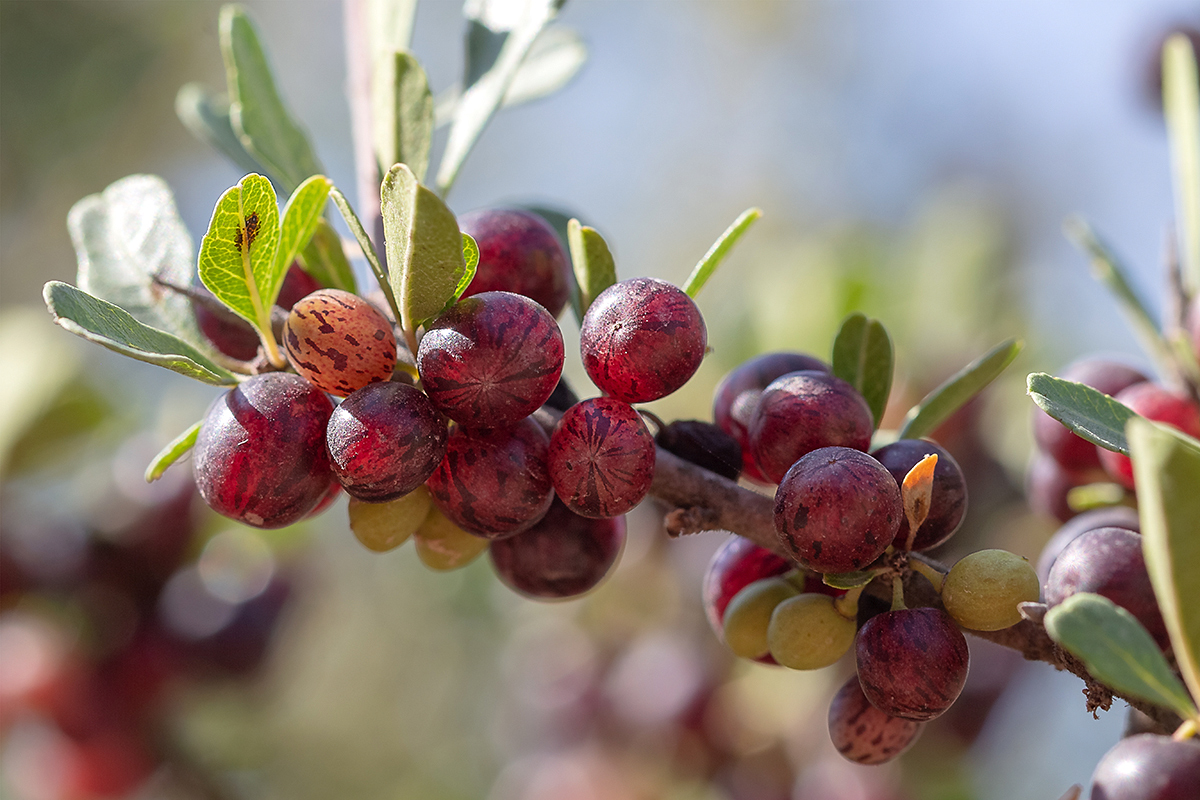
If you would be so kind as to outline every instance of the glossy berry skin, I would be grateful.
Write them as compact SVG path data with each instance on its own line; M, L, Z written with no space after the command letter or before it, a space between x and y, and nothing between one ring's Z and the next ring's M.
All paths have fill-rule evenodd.
M1043 547L1036 566L1036 571L1040 583L1044 585L1054 562L1065 547L1085 532L1106 527L1114 527L1128 529L1140 534L1140 520L1136 510L1127 506L1111 506L1082 512L1058 529Z
M733 481L738 479L742 465L742 449L734 438L714 424L696 420L676 420L662 428L655 437L656 444L674 455Z
M516 423L538 409L552 395L563 368L564 350L562 335L553 317L533 300L508 292L488 292L463 299L430 325L419 346L416 361L428 397L442 413L467 428L505 427Z
M864 695L857 676L852 676L833 697L828 714L828 730L833 745L843 757L855 763L866 765L876 765L891 761L903 754L917 739L926 725L922 722L891 716L871 705Z
M398 498L413 491L429 478L445 456L448 434L446 421L424 394L414 387L394 382L382 382L368 385L351 394L331 415L327 428L327 443L334 474L351 497L372 502L382 502Z
M550 439L539 425L529 417L509 428L469 431L462 428L453 428L448 439L446 456L426 483L435 504L451 521L468 532L487 539L498 539L515 534L530 527L543 517L551 505L553 493L546 465Z
M765 483L766 479L758 470L749 451L749 421L764 388L781 375L798 371L830 371L829 365L814 356L793 352L774 352L760 355L744 362L726 375L714 391L713 420L716 425L734 437L743 451L743 468L748 478Z
M591 518L612 517L627 513L645 497L652 481L656 454L654 441L639 414L626 403L609 398L594 398L575 405L562 416L551 438L549 453L549 471L557 496L575 513Z
M1091 800L1194 800L1200 793L1200 744L1195 739L1176 741L1167 736L1145 733L1122 739L1100 760L1092 776Z
M1033 413L1033 433L1039 449L1050 456L1066 469L1076 472L1101 467L1095 445L1079 437L1049 415L1035 407ZM1147 376L1138 369L1114 360L1098 357L1086 357L1073 362L1063 369L1059 377L1066 380L1082 383L1110 396L1114 396L1129 386L1149 380Z
M815 450L800 458L788 472L776 491L774 513L775 528L780 541L801 564L818 573L839 573L861 570L876 560L894 540L903 512L899 487L885 467L866 453L843 447L828 447Z
M743 537L734 535L715 552L706 570L702 590L702 600L706 616L713 630L720 636L723 626L724 612L732 598L742 589L754 581L781 575L796 567L793 563Z
M202 497L216 512L258 528L284 527L305 517L327 494L332 476L325 444L325 429L334 406L325 394L299 376L283 373L269 373L253 377L214 401L201 425L193 452L193 464L196 483Z
M554 230L542 217L529 211L507 208L492 208L468 212L459 218L460 229L474 238L479 248L480 256L476 273L463 296L471 296L490 291L505 291L531 298L557 319L569 299L571 280L571 267Z
M944 579L941 590L942 601L947 612L964 628L977 631L992 631L1004 629L1018 623L1022 618L1017 606L1023 602L1037 602L1040 595L1040 586L1036 572L1027 559L1003 550L989 549L974 552L957 562Z
M1200 406L1188 397L1150 382L1144 382L1130 387L1118 393L1114 398L1145 418L1171 426L1193 437L1200 437ZM1129 489L1135 488L1132 463L1128 456L1098 448L1100 461L1106 473L1114 480Z
M933 719L947 710L959 696L965 683L969 665L968 647L964 636L947 613L934 607L889 611L871 618L859 631L855 645L858 677L864 694L871 704L888 715L919 721Z
M1130 530L1109 527L1088 531L1078 536L1061 551L1050 570L1044 588L1045 603L1049 606L1056 606L1072 595L1082 591L1100 594L1128 611L1142 623L1162 648L1168 646L1169 639L1144 562L1141 535Z
M283 342L288 361L297 372L323 391L336 396L345 396L371 383L390 380L396 361L396 344L391 324L383 314L367 301L351 293L334 289L323 289L302 299L294 305L285 324Z
M599 294L585 313L580 332L582 362L590 378L605 394L628 403L648 402L666 396L683 386L699 367L707 346L706 326L697 306L682 290L667 282L652 278L635 278L616 283Z
M925 520L918 529L911 549L915 551L927 550L944 543L959 529L967 508L967 490L965 476L955 459L943 448L928 440L901 439L871 453L895 478L898 486L902 486L905 477L911 469L927 455L934 454L939 457L934 471L930 510ZM905 549L909 532L908 521L903 516L894 542L897 548Z
M200 331L221 352L237 360L250 361L257 356L260 340L256 330L241 317L229 310L193 300L192 305ZM286 274L274 305L289 311L298 300L322 288L315 279L294 262ZM192 288L219 303L208 289L201 284Z
M802 371L780 376L764 390L750 422L750 450L762 475L777 484L793 464L804 455L818 448L836 446L864 451L868 449L873 431L873 417L865 400L850 384L828 373L815 371Z
M626 524L623 516L606 519L589 519L576 514L556 499L544 518L532 527L514 536L489 544L489 554L496 574L509 588L529 598L544 600L564 599L582 595L598 585L616 562L625 541Z

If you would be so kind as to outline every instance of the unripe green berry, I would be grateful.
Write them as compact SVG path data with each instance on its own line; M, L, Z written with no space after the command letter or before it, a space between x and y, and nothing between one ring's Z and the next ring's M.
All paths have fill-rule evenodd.
M380 503L367 502L351 497L349 505L349 516L350 526L357 539L369 550L382 553L400 546L421 526L428 514L431 504L429 493L423 485L415 490L394 500Z
M750 583L735 595L726 609L723 624L723 633L726 644L735 655L754 660L767 654L769 650L767 633L773 611L782 602L799 594L799 590L793 584L782 578L767 578Z
M780 665L799 670L819 669L833 664L847 652L853 644L857 630L856 622L843 616L836 609L831 596L815 593L805 593L782 601L775 608L769 623L767 635L771 655Z
M993 631L1009 627L1020 621L1021 617L1017 607L1020 602L1036 602L1039 598L1040 587L1036 572L1027 559L1004 550L994 549L979 551L969 555L958 562L947 575L942 587L942 600L946 610L960 625L970 630Z

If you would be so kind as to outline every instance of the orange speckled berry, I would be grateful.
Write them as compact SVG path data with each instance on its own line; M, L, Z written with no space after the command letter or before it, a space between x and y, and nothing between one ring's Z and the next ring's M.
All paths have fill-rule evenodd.
M323 391L338 396L345 396L371 383L390 380L396 362L396 344L391 325L384 315L368 302L354 294L334 289L322 289L307 296L293 306L284 328L284 346L288 360L297 372Z

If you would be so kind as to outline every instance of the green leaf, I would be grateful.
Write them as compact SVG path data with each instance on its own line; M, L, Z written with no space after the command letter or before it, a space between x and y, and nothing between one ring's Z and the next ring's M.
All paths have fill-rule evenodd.
M203 284L233 311L259 329L264 340L271 340L270 311L282 282L283 275L275 259L280 237L279 214L275 192L269 181L263 176L251 173L219 198L200 249L198 271Z
M763 215L759 208L750 208L743 212L724 232L710 248L693 269L681 288L690 297L694 299L726 256L733 246L749 228L755 222Z
M116 181L100 193L83 198L72 207L67 218L68 229L77 254L78 269L76 282L83 291L122 307L136 319L150 326L169 331L198 346L204 340L197 328L193 311L187 297L154 281L155 277L176 286L185 287L191 285L194 269L194 252L191 238L177 211L171 191L160 177L149 175L133 175Z
M1131 447L1145 560L1157 601L1167 627L1176 661L1193 697L1200 698L1200 582L1200 455L1200 443L1172 428L1133 417L1126 428Z
M277 248L275 270L279 283L263 294L270 296L272 304L277 297L289 267L312 238L321 220L332 184L325 176L317 175L306 179L292 194L284 210L280 230L279 243Z
M521 15L518 20L500 19L518 5L497 0L485 0L473 6L480 14L469 22L467 78L464 82L466 88L456 110L436 180L439 194L444 196L452 186L463 163L506 95L520 66L540 32L557 14L565 0L527 0L520 7ZM494 45L501 42L494 58L483 72L481 68L490 58L473 55ZM485 47L475 47L471 39L482 27L487 33Z
M452 298L465 271L462 236L455 216L432 191L421 185L407 165L397 164L390 169L382 184L382 211L389 278L400 312L400 323L407 336L412 336L418 327L441 312Z
M176 95L175 109L177 116L192 135L228 158L243 174L255 172L264 173L269 172L243 146L231 123L228 102L215 97L199 84L190 83L183 86Z
M419 181L423 180L428 166L433 129L433 101L425 72L414 56L406 52L390 52L382 55L372 71L372 98L373 142L381 173L386 173L394 163L407 164Z
M303 268L324 287L340 289L352 293L357 293L357 285L353 269L345 254L340 236L328 221L321 217L318 222L312 237L299 256Z
M951 415L990 384L1015 358L1022 348L1022 342L1010 339L996 346L983 356L965 367L929 394L916 406L909 410L898 438L921 438L927 436Z
M513 107L542 98L560 90L576 76L588 58L587 45L576 31L560 25L546 27L535 41L518 70L502 102L501 108ZM454 87L438 95L435 105L435 126L440 127L449 123L456 112L461 95L461 88Z
M595 229L581 225L577 219L571 219L568 223L568 243L576 284L572 302L577 318L581 323L587 310L598 295L616 282L615 263L605 240Z
M1127 271L1107 245L1100 240L1085 221L1076 217L1067 220L1064 226L1065 233L1072 242L1089 256L1093 276L1106 287L1118 302L1142 348L1154 361L1160 372L1170 374L1173 362L1170 347L1164 339L1158 324L1127 278Z
M1163 48L1163 98L1170 143L1176 206L1176 218L1185 285L1192 294L1200 290L1200 95L1197 83L1197 64L1191 43L1186 35L1178 32L1169 37Z
M340 190L335 187L330 191L330 197L334 202L350 230L355 237L376 278L384 294L396 320L400 320L400 311L390 283L388 272L380 261L374 245L348 200Z
M43 297L57 324L74 334L132 358L157 365L210 384L228 386L238 382L234 375L211 361L194 347L172 334L142 324L121 308L64 283L52 281L45 285Z
M874 426L878 428L886 406L892 383L894 358L892 341L882 323L857 312L846 317L834 341L832 357L833 374L851 384L866 400L874 419Z
M1171 709L1186 719L1195 717L1197 711L1186 690L1174 673L1152 637L1134 616L1105 597L1090 593L1077 593L1047 612L1044 622L1047 633L1061 646L1081 660L1091 675L1119 693Z
M846 573L828 573L822 575L822 582L826 585L836 589L849 590L865 586L878 577L879 571L858 571Z
M1057 378L1044 373L1034 373L1027 376L1028 393L1038 407L1081 437L1103 448L1128 455L1129 451L1125 435L1125 427L1130 418L1137 415L1123 404L1089 386Z
M201 424L200 420L188 428L172 441L157 454L148 466L144 476L147 483L151 483L161 477L167 469L192 449L195 444Z
M225 61L232 127L246 151L269 170L289 193L309 176L323 172L305 133L293 119L279 94L256 30L243 9L235 5L227 5L221 8L219 27L222 53Z
M472 236L463 231L462 235L463 243L463 254L465 265L465 270L455 290L452 303L461 298L475 276L479 262L480 254L477 243Z

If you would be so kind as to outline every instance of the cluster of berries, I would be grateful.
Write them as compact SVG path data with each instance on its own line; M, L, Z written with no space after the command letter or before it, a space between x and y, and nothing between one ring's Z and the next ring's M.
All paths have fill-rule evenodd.
M292 585L257 534L243 529L222 531L197 548L196 491L189 481L167 481L151 504L115 496L98 522L43 513L6 515L0 543L0 738L7 742L4 767L8 783L19 796L89 800L130 795L174 757L163 736L177 689L205 680L249 677L263 663Z
M576 403L560 380L564 362L563 338L556 321L568 299L571 269L555 232L543 219L524 210L492 209L464 216L460 224L478 243L481 261L464 297L426 327L415 354L398 344L392 321L364 298L334 289L318 289L293 303L279 337L292 371L255 375L214 402L200 428L194 449L194 473L201 495L217 512L257 527L282 527L321 511L342 488L351 496L351 527L370 550L389 550L414 535L425 562L440 569L460 566L487 548L501 578L523 595L551 598L576 595L596 585L614 563L624 541L624 515L646 496L654 474L655 440L631 404L652 401L679 389L697 369L706 349L706 328L696 304L679 288L657 279L639 278L613 284L595 297L581 324L581 355L586 371L605 396ZM552 432L532 415L548 403L563 412Z
M944 713L961 693L968 670L968 647L959 626L974 630L999 630L1020 621L1018 603L1038 600L1038 580L1027 560L1005 551L985 550L965 557L946 576L911 554L941 545L960 528L967 506L966 479L953 457L933 441L901 439L868 452L874 430L872 414L864 398L817 357L794 353L770 353L741 364L721 382L714 400L714 420L739 444L745 473L760 483L777 483L774 521L781 555L736 537L715 554L704 581L704 605L711 626L737 656L805 671L830 666L853 648L858 672L836 695L829 710L829 734L840 753L859 764L879 764L897 757L916 740L925 722ZM940 592L943 607L906 608L903 593L904 576L915 570L926 576ZM894 590L892 609L858 602L864 589L877 578L891 577Z

